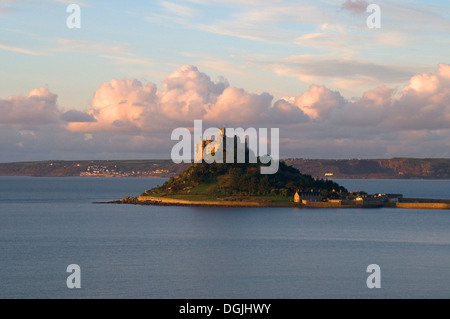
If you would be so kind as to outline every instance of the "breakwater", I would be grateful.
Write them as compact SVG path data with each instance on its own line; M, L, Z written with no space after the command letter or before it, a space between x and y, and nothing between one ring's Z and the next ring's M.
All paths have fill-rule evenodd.
M399 201L401 202L396 203L396 207L400 208L411 209L450 209L450 200L430 199L410 198L406 198Z

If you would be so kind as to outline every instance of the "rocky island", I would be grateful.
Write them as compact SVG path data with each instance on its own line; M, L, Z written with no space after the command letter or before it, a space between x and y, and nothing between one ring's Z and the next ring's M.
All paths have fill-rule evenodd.
M330 180L315 178L307 174L302 174L297 168L280 161L278 171L274 174L260 174L262 163L261 158L255 156L256 162L252 163L248 160L251 151L245 146L246 160L242 164L235 160L234 163L207 163L203 161L193 163L178 176L172 177L162 185L143 192L140 196L134 197L128 196L113 203L146 205L207 206L243 207L291 207L314 208L368 208L387 207L433 209L450 209L450 200L411 199L404 198L402 194L378 194L370 195L363 191L349 191L344 187ZM224 150L218 148L219 152Z
M194 163L177 177L172 177L162 185L146 191L137 197L126 197L119 202L125 203L155 205L197 205L220 206L260 207L282 207L298 205L303 201L316 202L326 199L339 199L346 198L349 193L345 188L330 180L315 179L308 175L302 174L295 168L281 163L277 173L269 175L260 174L260 162L253 164L249 163L237 164L214 163L210 164L204 163ZM294 194L298 197L295 203Z
M311 208L377 208L382 207L428 209L450 209L450 200L440 200L404 198L402 194L376 194L370 195L363 191L350 191L334 182L329 180L315 179L308 175L302 174L295 168L282 163L278 172L272 175L260 175L258 164L211 164L201 163L192 165L177 177L172 177L162 185L146 191L136 197L128 196L112 203L124 204L170 206L201 206L224 207L288 207Z

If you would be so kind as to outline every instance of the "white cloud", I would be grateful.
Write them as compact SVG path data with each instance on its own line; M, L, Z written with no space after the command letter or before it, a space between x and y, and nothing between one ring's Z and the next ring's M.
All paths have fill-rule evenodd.
M26 49L18 47L0 43L0 50L9 51L23 54L37 56L44 55L46 54L37 51Z
M172 14L174 14L181 17L187 18L191 18L195 17L196 13L196 11L192 8L188 6L175 3L167 1L162 1L161 4L166 11Z

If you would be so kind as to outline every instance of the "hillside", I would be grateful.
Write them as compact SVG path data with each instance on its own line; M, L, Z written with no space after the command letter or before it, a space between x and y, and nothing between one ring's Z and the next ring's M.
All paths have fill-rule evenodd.
M332 197L337 198L341 195L347 194L347 190L332 181L320 179L315 179L309 175L302 174L294 167L281 163L278 171L274 174L266 175L260 174L260 163L251 164L247 163L243 164L216 164L197 163L192 165L177 177L172 177L161 186L154 188L143 193L141 196L177 196L177 198L202 199L207 200L221 198L245 198L257 196L265 197L271 200L275 199L289 201L296 191L313 193L318 192L327 197Z
M310 174L315 177L344 179L349 178L353 178L357 179L364 178L382 179L380 178L393 179L450 179L450 159L427 159L405 158L395 158L391 159L373 159L323 160L299 159L285 159L286 163L301 170L303 173Z

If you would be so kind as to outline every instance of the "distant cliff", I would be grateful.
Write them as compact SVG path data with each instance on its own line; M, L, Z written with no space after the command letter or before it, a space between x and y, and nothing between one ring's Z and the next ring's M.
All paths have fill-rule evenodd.
M379 179L383 178L390 179L450 179L450 159L427 159L405 158L381 159L366 159L334 160L289 158L283 160L286 164L297 168L301 173L310 175L315 178L328 179L366 178ZM7 163L0 163L0 176L99 176L122 177L170 177L178 175L187 168L190 164L175 164L170 160L111 160L109 161L54 161Z
M285 159L286 163L295 167L305 174L309 174L315 177L326 178L331 179L335 178L378 179L386 178L387 179L450 179L450 159L427 159L405 158L395 158L391 159L360 159L338 160L295 159Z

